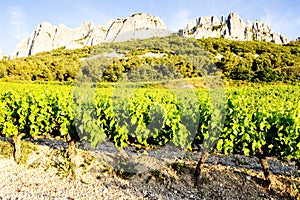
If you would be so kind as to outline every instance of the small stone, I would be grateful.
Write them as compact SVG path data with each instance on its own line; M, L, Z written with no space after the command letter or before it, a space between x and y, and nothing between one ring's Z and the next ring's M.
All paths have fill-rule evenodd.
M106 188L104 188L103 193L103 195L108 193L108 189Z

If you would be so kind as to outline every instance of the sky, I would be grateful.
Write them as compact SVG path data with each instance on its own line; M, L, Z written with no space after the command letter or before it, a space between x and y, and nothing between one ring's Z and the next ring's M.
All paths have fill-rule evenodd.
M147 13L161 18L169 29L175 31L186 26L187 23L201 16L210 16L214 15L219 18L223 15L227 17L230 12L238 12L244 21L248 20L253 21L257 20L262 20L268 23L273 31L281 34L287 37L291 40L300 36L300 0L10 0L8 1L2 1L0 6L1 10L0 15L0 51L6 55L11 54L21 40L29 37L40 23L46 21L54 25L62 23L71 28L79 27L83 22L90 21L98 25L105 24L107 21L130 16L135 13Z

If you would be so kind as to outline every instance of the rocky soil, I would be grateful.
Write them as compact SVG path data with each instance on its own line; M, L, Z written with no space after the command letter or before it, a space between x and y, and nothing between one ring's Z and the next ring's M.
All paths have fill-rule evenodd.
M77 154L75 160L76 168L67 160L63 148L65 144L59 141L38 140L39 150L32 153L27 160L27 164L17 165L12 158L5 158L0 156L0 199L118 199L147 199L151 200L166 199L291 199L300 199L300 180L299 173L292 163L283 163L271 157L268 161L273 173L273 182L270 191L262 187L263 174L257 159L236 155L227 156L214 154L210 155L203 170L203 179L202 183L195 184L193 174L199 154L185 152L172 147L166 147L161 149L146 151L126 148L121 151L108 142L102 144L96 149L83 150L87 146L81 145L81 149L77 149Z

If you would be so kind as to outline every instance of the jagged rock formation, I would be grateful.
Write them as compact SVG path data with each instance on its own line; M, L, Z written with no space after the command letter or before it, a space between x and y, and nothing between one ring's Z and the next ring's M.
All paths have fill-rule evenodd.
M277 33L274 33L269 26L269 25L262 21L257 20L253 23L247 19L246 23L241 19L238 13L230 13L226 19L223 15L220 20L215 16L200 17L189 23L188 23L186 28L179 30L180 34L186 37L191 37L199 39L201 38L216 37L223 37L227 39L234 40L248 41L252 40L265 41L269 41L273 42L277 44L285 44L289 42L287 38Z
M79 27L74 29L66 27L65 25L61 24L54 26L46 22L41 23L33 33L29 39L21 41L11 56L11 58L22 57L33 55L39 52L48 51L62 47L69 49L74 49L83 47L96 45L102 42L122 41L131 39L132 38L144 38L156 36L165 36L170 34L161 18L142 13L138 13L126 18L120 18L114 21L106 23L105 25L97 26L91 22L84 23Z
M69 49L74 49L89 46L97 45L102 42L123 41L135 38L139 38L141 39L156 36L165 36L171 33L160 18L142 13L138 13L126 18L120 18L114 21L107 22L105 25L98 26L90 22L83 23L80 27L73 29L61 24L54 26L46 22L41 23L33 33L30 38L21 41L13 53L9 58L24 57L34 55L39 52L48 51L62 47ZM204 17L200 17L189 23L188 23L186 28L179 30L179 35L180 34L186 37L200 38L217 37L223 37L227 39L246 41L254 40L263 41L271 41L281 45L289 42L287 38L277 33L274 33L269 26L263 21L257 20L253 23L249 20L245 23L240 17L238 13L230 13L226 19L223 15L220 20L216 16Z

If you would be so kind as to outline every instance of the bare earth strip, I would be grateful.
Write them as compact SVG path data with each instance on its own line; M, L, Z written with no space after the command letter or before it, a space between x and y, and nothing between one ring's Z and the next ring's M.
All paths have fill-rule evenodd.
M127 172L136 172L131 174L127 174L119 170L116 163L126 158L117 152L113 151L107 147L100 150L87 152L80 149L77 150L76 164L78 167L76 171L76 178L71 176L67 177L62 176L62 170L58 167L59 159L56 154L58 150L53 149L50 145L39 145L39 151L32 154L29 158L26 165L18 165L11 159L0 157L0 199L118 199L234 199L299 199L299 190L300 184L299 171L294 172L298 175L284 173L273 175L274 180L271 191L266 191L261 185L263 177L262 171L256 168L257 164L253 160L246 158L241 165L247 166L247 162L251 167L242 167L232 166L233 156L225 156L211 155L207 162L203 171L204 182L195 187L192 174L197 161L191 157L188 159L181 159L170 156L163 157L154 156L153 152L138 154L137 153L127 154L128 167L132 163L139 162L139 166L136 167L137 172L129 168ZM98 159L86 168L83 167L83 157L92 154ZM241 160L238 156L236 160ZM55 167L53 163L57 163Z

